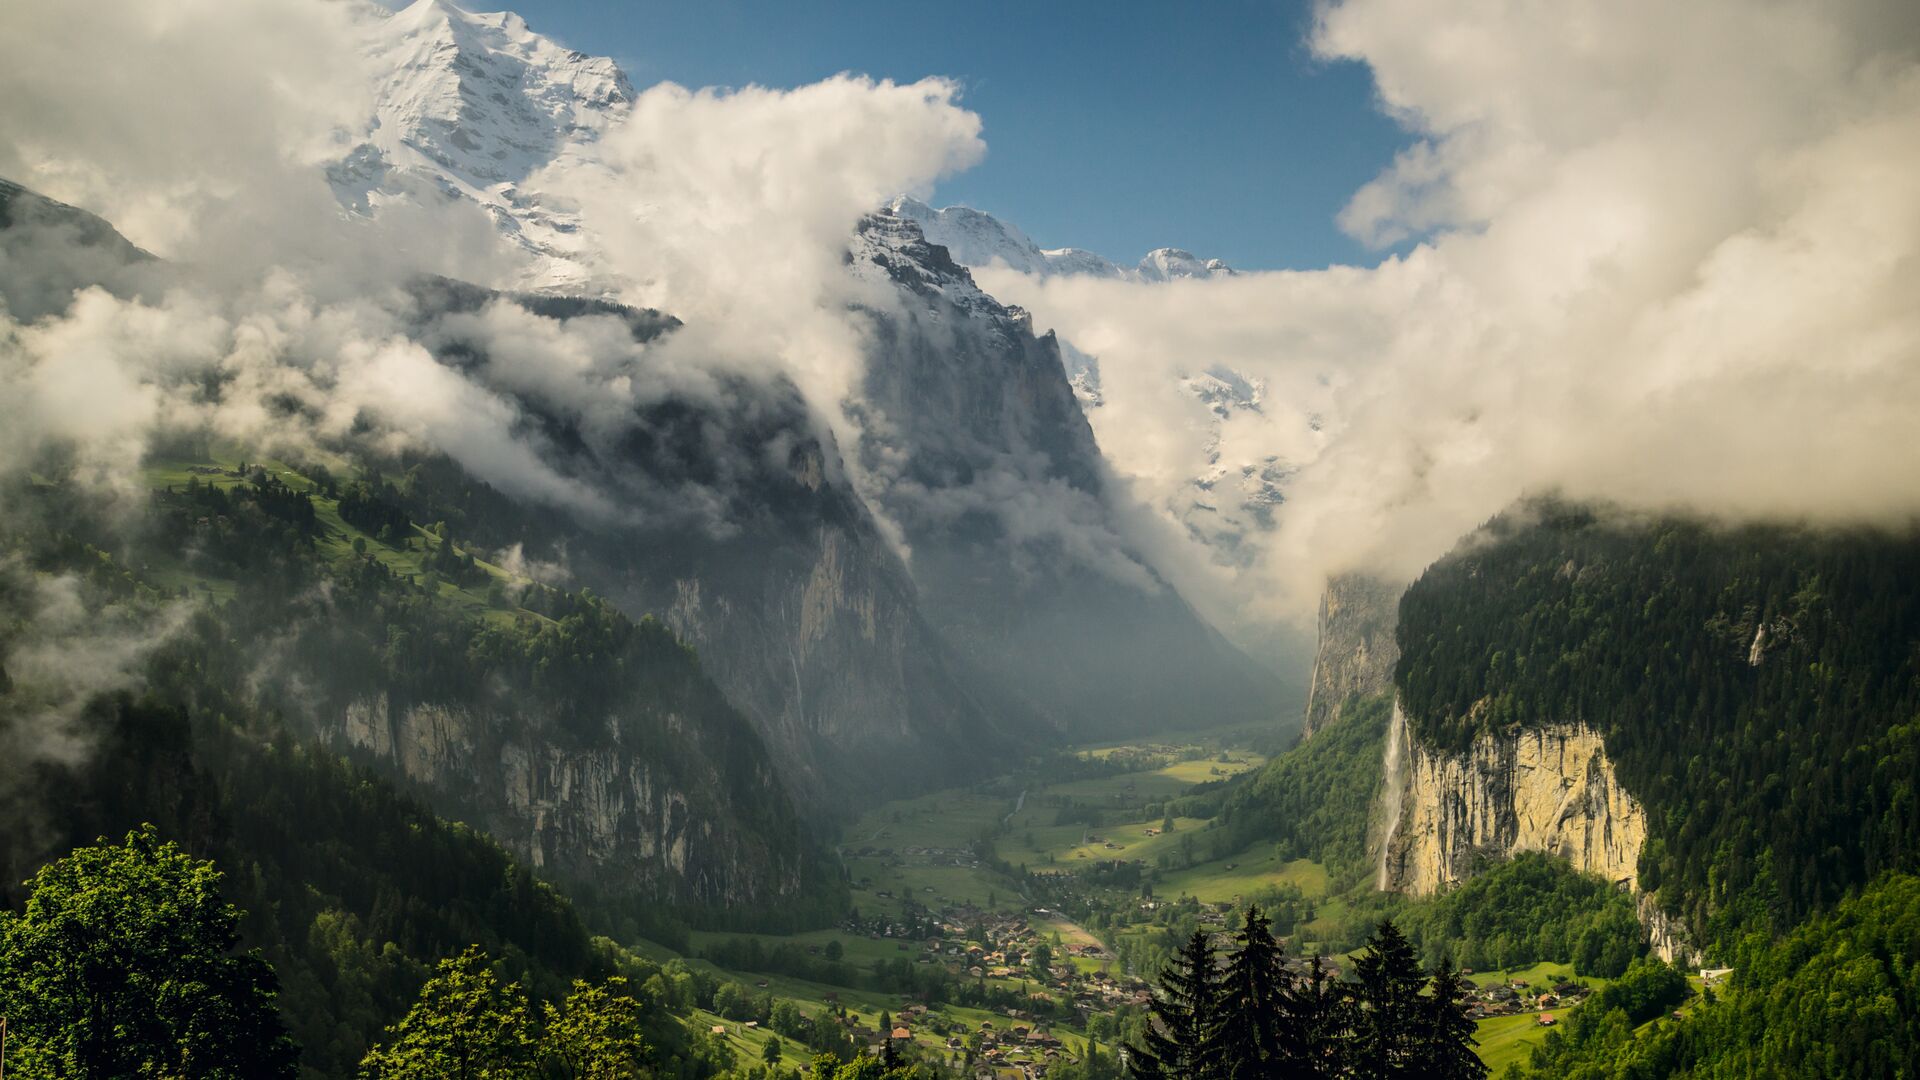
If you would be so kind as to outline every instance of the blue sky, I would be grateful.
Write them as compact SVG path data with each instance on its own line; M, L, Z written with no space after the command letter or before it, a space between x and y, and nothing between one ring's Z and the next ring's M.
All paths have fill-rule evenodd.
M1303 44L1312 11L1308 0L1218 0L1202 4L1156 3L1149 0L909 3L856 0L834 4L727 0L669 4L650 0L465 0L476 11L508 6L540 31L578 50L616 57L639 87L666 79L692 86L794 86L848 70L908 82L931 74L956 78L965 88L962 104L982 115L989 152L983 164L941 185L935 202L974 205L1018 224L1043 246L1079 246L1128 263L1155 246L1179 246L1242 268L1310 268L1379 258L1341 233L1332 219L1353 191L1386 165L1408 137L1376 109L1370 75L1360 64L1319 62Z

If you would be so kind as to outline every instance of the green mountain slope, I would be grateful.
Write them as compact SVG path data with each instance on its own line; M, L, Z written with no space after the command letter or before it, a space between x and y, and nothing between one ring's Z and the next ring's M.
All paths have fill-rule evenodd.
M1920 1053L1920 878L1896 873L1878 881L1775 943L1757 937L1738 953L1730 982L1674 1020L1659 1020L1637 1031L1627 1014L1595 1004L1576 1010L1565 1028L1547 1035L1526 1066L1518 1066L1507 1076L1598 1080L1609 1077L1742 1078L1764 1076L1827 1077L1911 1077Z
M643 933L671 941L686 922L810 920L839 912L845 897L832 861L799 827L750 726L728 708L690 653L657 624L630 622L595 597L533 586L412 525L379 541L340 515L371 521L378 512L283 465L156 461L151 494L102 497L49 472L5 489L0 572L0 741L33 752L0 765L0 901L18 903L17 885L45 860L148 821L227 871L226 893L248 912L243 943L261 948L284 984L282 1006L311 1076L349 1075L370 1041L404 1011L434 961L478 942L542 999L558 998L574 978L624 970L643 981L653 967L589 936L590 923L629 940ZM676 853L615 836L598 853L576 838L535 837L529 849L542 874L493 839L512 807L496 791L436 789L406 763L340 740L319 720L370 694L454 712L492 710L518 722L469 753L494 759L534 731L553 754L626 752L674 795L662 816L629 806L615 824L676 828L692 842ZM678 1046L681 1025L660 1011L654 1045ZM580 886L586 916L542 878ZM551 815L564 792L544 796Z
M1720 528L1703 522L1634 520L1548 503L1504 515L1422 576L1401 602L1398 684L1413 736L1429 746L1462 747L1477 733L1507 731L1538 723L1581 722L1601 732L1622 784L1648 807L1650 837L1641 857L1640 880L1710 948L1745 927L1782 929L1837 901L1884 870L1920 867L1920 532L1820 531L1782 526Z

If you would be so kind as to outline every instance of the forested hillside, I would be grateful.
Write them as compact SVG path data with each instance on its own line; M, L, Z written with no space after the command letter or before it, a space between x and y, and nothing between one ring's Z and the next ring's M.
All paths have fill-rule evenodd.
M785 918L804 920L840 910L843 887L781 799L753 733L702 676L695 658L658 625L631 622L594 597L535 586L480 563L448 537L417 529L365 484L311 480L288 469L196 467L181 485L157 468L155 491L123 500L70 485L50 468L5 493L11 512L0 563L0 692L7 740L37 740L0 769L0 899L15 907L34 868L100 836L117 836L145 822L226 872L223 894L242 908L241 944L260 948L282 983L281 1011L313 1075L344 1076L407 1005L435 962L477 943L538 1001L559 1000L575 978L626 972L643 980L657 968L593 937L576 908L484 832L445 820L395 787L377 759L340 755L315 741L313 722L356 694L457 704L539 698L561 747L606 740L609 717L666 778L684 776L686 810L732 822L734 852L765 861L728 868L786 886ZM672 942L689 919L716 917L692 880L586 880L598 926L627 940L642 932ZM680 1046L681 1025L655 1010L650 1043ZM578 862L549 867L565 879L584 869ZM685 1076L709 1068L687 1055ZM474 793L473 808L484 814L488 793ZM681 863L698 874L701 851Z
M1920 576L1920 533L1763 526L1722 527L1702 521L1633 519L1544 501L1501 516L1426 573L1402 600L1397 681L1413 735L1429 745L1461 748L1477 734L1555 722L1578 722L1599 730L1624 786L1647 806L1650 828L1638 879L1708 947L1728 945L1740 929L1784 930L1885 872L1920 865Z
M1369 815L1378 791L1383 742L1392 707L1390 696L1353 697L1340 707L1340 719L1266 764L1251 780L1233 788L1225 797L1221 817L1226 839L1215 844L1221 854L1230 853L1258 840L1275 844L1290 857L1307 857L1326 866L1336 892L1369 879L1373 870L1367 853Z
M1731 988L1677 1020L1661 1020L1636 1033L1635 1025L1647 1018L1608 1008L1605 1000L1576 1010L1565 1030L1550 1033L1525 1067L1508 1074L1518 1080L1549 1077L1582 1080L1621 1077L1747 1078L1764 1076L1909 1077L1920 1054L1920 1008L1916 1008L1916 969L1920 964L1920 878L1895 873L1774 943L1756 937L1738 955Z

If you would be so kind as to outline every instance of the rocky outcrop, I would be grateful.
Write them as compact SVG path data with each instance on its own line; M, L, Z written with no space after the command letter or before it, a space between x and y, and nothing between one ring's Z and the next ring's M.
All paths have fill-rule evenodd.
M1501 736L1481 735L1464 755L1437 753L1414 742L1408 749L1401 824L1389 844L1387 882L1394 890L1426 895L1469 877L1477 859L1489 855L1503 857L1522 851L1541 851L1563 857L1579 869L1631 887L1637 875L1637 858L1646 834L1645 811L1617 783L1598 734L1579 726L1553 725Z
M1318 620L1319 635L1302 734L1307 737L1339 719L1345 705L1353 696L1369 697L1391 691L1399 654L1395 635L1400 587L1364 574L1350 573L1329 579L1321 601Z
M1637 894L1637 865L1648 827L1644 808L1619 784L1599 734L1581 725L1555 723L1510 733L1480 735L1464 753L1448 753L1424 747L1406 731L1406 717L1396 708L1393 721L1401 737L1388 743L1405 746L1398 805L1382 851L1381 888L1418 895L1434 894L1471 876L1481 863L1527 851L1546 852ZM1656 948L1670 960L1683 948L1677 929L1648 896L1638 896L1641 918Z
M692 752L707 736L676 714L665 718L663 735L690 744L685 752L663 756L616 718L609 718L604 739L578 740L561 737L548 716L425 702L396 707L384 693L353 700L321 735L339 749L371 758L427 797L444 816L466 819L541 871L561 881L583 883L601 895L657 899L709 908L765 908L804 892L809 849L790 813L757 813L724 797L745 783L776 791L775 777L763 764L757 777L724 776L726 756Z
M910 570L926 620L967 667L1028 705L1051 728L1090 736L1194 724L1274 722L1283 712L1284 691L1276 678L1216 632L1128 539L1099 447L1065 368L1055 334L1036 333L1029 315L982 292L967 269L908 217L884 211L866 218L849 251L850 272L896 300L862 310L870 326L867 369L850 412L860 437L847 451L860 495L906 541Z
M956 782L978 775L1039 730L1014 699L973 674L929 625L910 573L848 481L839 449L793 384L778 376L714 373L701 391L642 401L616 423L584 424L566 411L506 383L495 388L519 406L556 471L578 479L623 510L618 518L572 517L501 497L489 499L470 478L431 461L420 468L407 510L427 520L459 513L464 534L493 550L518 544L530 559L566 565L572 584L589 586L635 618L651 613L697 650L703 670L754 724L790 790L810 809L844 809L848 802L890 798L914 782L899 760L941 759ZM577 318L622 319L643 347L678 329L678 321L659 313L577 298L501 293L436 279L413 285L419 336L474 379L489 380L489 339L473 331L472 316L500 298L563 325ZM855 787L842 782L851 773L874 779Z

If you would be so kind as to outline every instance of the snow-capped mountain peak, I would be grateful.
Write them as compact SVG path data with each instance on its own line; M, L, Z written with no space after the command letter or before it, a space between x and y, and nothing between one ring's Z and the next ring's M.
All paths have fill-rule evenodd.
M543 206L519 187L532 172L591 146L632 104L636 91L613 60L572 51L535 32L517 14L469 12L446 0L420 0L392 14L371 7L366 18L363 48L379 80L375 109L353 150L327 171L340 204L358 214L371 214L387 203L444 198L466 199L486 210L499 232L536 257L529 286L580 289L588 283L577 236L579 222Z
M1184 249L1165 247L1150 251L1135 268L1139 279L1149 281L1165 281L1184 278L1207 278L1219 276L1233 276L1236 272L1219 259L1200 259Z
M1077 248L1042 249L1018 228L986 212L961 205L936 209L917 199L903 195L895 198L887 208L894 215L917 223L929 242L947 247L956 263L975 268L1002 266L1025 273L1044 275L1083 275L1151 282L1233 275L1234 271L1221 260L1199 258L1179 248L1159 248L1147 254L1134 268L1124 268L1092 252Z
M569 140L590 140L634 98L633 87L612 60L575 53L530 30L522 18L510 12L471 13L442 0L421 0L370 27L369 53L384 71L375 126L368 140L401 166L421 157L475 188L520 179L554 158Z
M954 261L966 266L979 267L1002 265L1027 273L1048 273L1050 268L1046 254L1019 229L986 213L963 206L954 206L936 210L924 202L902 195L894 199L887 208L893 215L917 224L930 241L946 247Z

